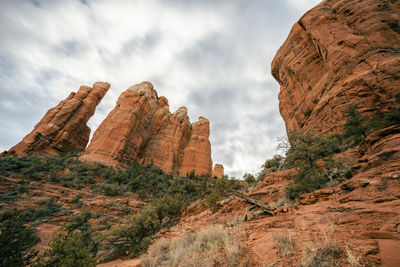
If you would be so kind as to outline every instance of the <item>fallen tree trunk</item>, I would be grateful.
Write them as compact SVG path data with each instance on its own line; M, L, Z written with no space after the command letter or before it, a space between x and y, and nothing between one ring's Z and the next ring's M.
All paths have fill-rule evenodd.
M261 209L266 213L270 214L270 215L274 216L275 214L270 208L269 206L255 199L245 195L244 194L237 191L233 191L232 194L236 196L244 199L248 202L255 205Z

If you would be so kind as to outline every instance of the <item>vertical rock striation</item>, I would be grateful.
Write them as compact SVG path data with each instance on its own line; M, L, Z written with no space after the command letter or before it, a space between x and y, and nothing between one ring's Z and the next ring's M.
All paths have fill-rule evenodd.
M93 87L81 86L77 93L72 92L67 98L62 101L55 107L49 110L42 119L27 136L24 137L22 141L10 149L8 152L20 156L30 153L45 154L54 154L62 152L84 150L89 140L90 133L90 129L86 124L93 115L97 106L100 102L110 87L109 83L100 82L96 82Z
M352 105L358 105L361 113L370 115L375 112L386 111L395 105L394 95L400 91L400 2L385 0L380 1L368 0L357 1L339 0L325 0L305 14L293 27L288 37L277 53L272 63L272 74L281 86L279 97L280 112L285 122L288 133L296 129L315 130L323 134L331 133L340 130L345 121L345 111Z
M222 164L215 164L212 172L212 177L222 178L224 175L224 168Z
M102 123L96 131L85 153L79 158L85 163L100 163L113 166L120 165L128 166L134 162L138 162L142 164L152 164L166 172L176 175L185 175L193 171L198 175L212 173L211 146L209 140L209 121L201 116L198 122L191 124L185 107L179 108L176 112L171 114L169 110L168 100L164 97L158 97L151 83L144 82L126 89L118 99L116 106Z

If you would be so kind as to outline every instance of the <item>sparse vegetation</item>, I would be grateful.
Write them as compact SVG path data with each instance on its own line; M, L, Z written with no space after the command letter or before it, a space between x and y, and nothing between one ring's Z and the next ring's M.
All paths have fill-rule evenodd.
M353 267L360 267L362 266L360 262L361 256L356 253L347 246L346 249L347 260L349 264Z
M60 211L62 206L56 203L55 202L54 198L51 198L46 200L42 203L42 206L34 208L35 207L28 207L27 209L23 210L22 209L22 213L26 219L27 222L33 222L37 224L40 223L48 217Z
M274 237L275 242L276 240L276 245L280 254L284 257L289 257L293 255L294 253L295 241L292 236L292 235L288 234L290 233L286 231L281 234Z
M238 241L240 233L239 227L235 227L229 230L221 225L215 225L197 232L188 232L182 237L178 237L171 239L160 239L152 245L142 262L144 266L148 267L159 266L238 266L241 249L240 245Z
M358 110L358 106L354 105L350 106L346 112L348 119L344 125L344 137L346 142L349 147L353 147L358 145L365 139L367 135L375 131L394 125L400 124L400 93L398 93L394 96L397 106L386 112L379 112L374 114L370 117L366 116L362 116Z
M341 260L343 257L343 251L334 240L333 236L336 231L335 225L331 224L325 224L321 226L318 234L319 238L314 241L315 242L307 241L303 242L303 249L302 266L306 267L335 266L342 266L343 262Z

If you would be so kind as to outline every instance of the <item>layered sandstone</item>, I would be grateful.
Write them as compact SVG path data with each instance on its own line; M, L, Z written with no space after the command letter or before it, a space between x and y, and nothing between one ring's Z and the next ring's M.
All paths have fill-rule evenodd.
M100 102L110 87L109 83L97 82L92 87L86 86L81 86L77 93L72 92L67 98L62 101L55 107L49 110L42 119L27 136L24 137L22 141L10 149L9 153L15 154L21 156L28 153L49 154L54 154L62 152L75 151L83 150L86 146L89 140L90 133L90 129L86 124L93 115L97 106Z
M144 82L129 88L121 94L115 107L95 132L85 154L80 157L83 162L90 163L100 163L111 166L123 165L128 166L134 162L153 165L168 173L176 175L185 175L193 171L198 175L211 173L212 166L211 153L211 146L209 140L209 121L201 116L198 122L191 124L185 107L181 107L174 113L170 113L168 101L165 97L159 97L150 82Z
M293 27L288 37L276 55L272 63L272 73L276 80L280 83L281 89L279 94L280 112L285 122L288 132L301 128L305 130L316 130L322 134L334 132L340 130L346 119L345 111L352 105L358 105L362 114L369 115L378 111L384 112L395 105L394 95L400 90L400 2L385 0L381 1L367 0L360 1L334 0L325 0L305 14Z
M220 178L224 177L224 168L222 164L215 164L212 172L212 177L215 177Z

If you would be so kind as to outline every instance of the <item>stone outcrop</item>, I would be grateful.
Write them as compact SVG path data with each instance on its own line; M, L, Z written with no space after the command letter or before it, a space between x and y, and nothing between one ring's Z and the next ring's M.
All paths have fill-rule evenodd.
M380 1L368 0L358 1L336 0L325 0L305 14L293 27L288 37L277 53L272 63L272 74L282 87L279 94L280 112L285 122L288 133L301 128L305 130L316 130L323 134L340 131L346 119L345 111L352 105L358 105L360 112L364 115L370 115L378 111L384 112L395 105L394 95L399 92L400 84L400 2L385 0Z
M194 169L196 174L207 174L211 173L212 169L211 152L211 145L209 140L210 128L209 121L203 117L199 117L198 121L193 123L191 129L191 133L189 141L183 152L183 157L181 165L179 172L180 175L185 175L189 173Z
M75 151L84 150L89 140L90 133L90 129L86 124L93 115L97 106L100 102L110 87L109 83L97 82L92 87L86 86L81 86L77 93L72 92L67 98L62 101L55 107L49 110L42 119L27 136L24 137L22 141L10 149L8 153L14 154L21 156L28 153L47 154L54 154L62 152Z
M212 177L222 178L224 175L224 168L222 164L215 164L212 172Z
M185 107L179 108L176 112L171 114L169 110L168 100L164 97L159 97L150 82L144 82L129 88L121 94L115 107L95 132L86 152L79 158L85 163L100 163L110 166L128 166L134 162L145 164L152 164L166 172L176 175L185 175L193 171L198 175L211 173L212 169L211 150L209 139L209 121L201 116L198 121L191 124Z

